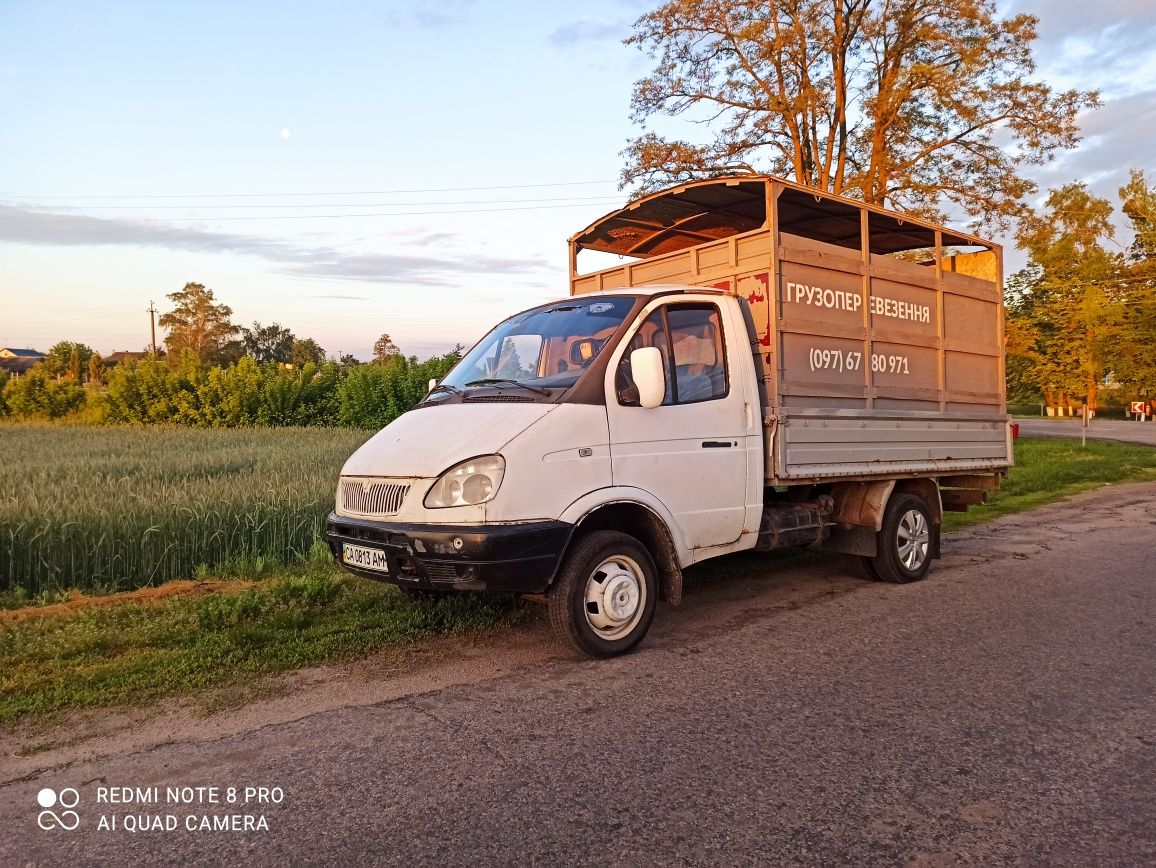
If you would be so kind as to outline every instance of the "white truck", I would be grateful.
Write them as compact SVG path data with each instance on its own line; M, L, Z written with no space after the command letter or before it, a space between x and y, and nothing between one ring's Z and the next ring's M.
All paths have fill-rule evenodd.
M659 599L679 603L685 567L732 552L814 544L853 557L870 577L899 583L922 579L939 552L942 513L982 502L1012 463L1012 443L1005 402L1000 248L978 238L770 177L744 175L686 184L635 200L570 238L571 297L513 315L492 329L420 403L371 438L344 465L326 534L336 559L360 576L394 583L412 592L471 591L518 593L548 603L552 627L563 642L584 655L609 656L629 651L646 635ZM578 274L579 253L587 249L626 258L593 274Z

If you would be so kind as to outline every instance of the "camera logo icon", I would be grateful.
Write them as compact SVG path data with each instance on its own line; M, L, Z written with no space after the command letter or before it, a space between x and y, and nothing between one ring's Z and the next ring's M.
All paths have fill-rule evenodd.
M77 812L71 809L76 807L81 799L79 793L75 788L67 787L57 792L50 788L42 788L37 795L37 803L43 810L39 814L37 820L41 829L46 830L60 828L66 831L75 830L79 825L80 820ZM58 813L53 810L54 806L63 809Z

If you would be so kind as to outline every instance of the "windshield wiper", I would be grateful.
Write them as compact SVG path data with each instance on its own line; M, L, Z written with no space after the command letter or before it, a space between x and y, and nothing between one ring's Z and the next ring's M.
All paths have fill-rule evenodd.
M486 378L468 382L464 385L468 387L476 386L493 385L499 386L504 385L512 385L521 387L548 397L551 393L547 390L539 387L533 386L521 381L505 378Z
M438 384L427 393L427 397L443 392L461 395L462 391L456 387L446 384Z

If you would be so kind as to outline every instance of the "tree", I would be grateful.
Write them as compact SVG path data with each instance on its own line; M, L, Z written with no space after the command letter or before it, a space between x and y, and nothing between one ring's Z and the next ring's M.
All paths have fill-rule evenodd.
M1142 170L1133 170L1129 182L1119 190L1123 212L1134 234L1134 239L1127 253L1127 275L1123 293L1125 300L1125 314L1119 350L1120 358L1115 373L1118 379L1131 389L1134 397L1139 399L1141 392L1148 397L1156 397L1156 187L1150 186Z
M637 20L628 40L657 62L651 73L634 85L631 116L645 131L627 145L621 185L638 184L643 192L671 183L728 172L762 170L791 177L803 185L933 217L948 203L963 209L974 218L1000 224L1021 211L1024 199L1036 186L1020 174L1025 167L1047 162L1058 149L1073 147L1078 140L1077 114L1100 103L1096 92L1056 91L1033 77L1037 18L1028 14L998 17L993 0L671 0ZM711 137L705 144L668 140L645 128L654 117L680 117L709 126Z
M1009 366L1014 370L1019 358L1030 362L1030 377L1041 390L1049 407L1067 407L1072 396L1085 397L1090 408L1097 408L1100 385L1114 369L1119 356L1119 337L1125 314L1122 294L1123 256L1107 250L1102 243L1113 236L1112 207L1108 201L1091 195L1083 183L1072 183L1051 191L1046 201L1046 213L1025 218L1017 235L1018 244L1030 254L1029 268L1013 277L1008 286L1016 287L1018 296L1009 300Z
M39 418L53 419L62 417L80 408L85 401L85 392L82 386L69 379L56 379L48 368L38 364L21 377L13 379L5 385L3 398L9 414L14 417L30 419Z
M99 354L93 352L88 361L88 383L95 385L100 385L104 383L106 371L102 358Z
M342 354L339 360L339 364L345 367L354 366L362 364L361 361L351 354Z
M374 357L372 362L379 363L384 362L392 358L401 356L401 352L397 346L392 340L388 334L382 334L375 343L373 349Z
M320 365L326 360L325 350L312 338L294 340L290 356L291 363L298 368L310 363Z
M240 331L231 321L232 309L226 305L215 303L213 291L198 283L189 282L181 290L167 295L168 299L174 303L174 309L159 317L159 325L169 330L165 343L168 353L179 360L182 350L192 350L201 360L208 361L224 351Z
M209 355L207 361L213 364L226 367L237 363L246 355L243 341L236 339L227 342L214 352Z
M79 380L79 372L88 366L89 360L95 352L91 347L83 343L64 340L58 342L47 352L46 359L51 361L48 367L54 374L62 374L66 372L74 379Z
M296 339L290 330L282 327L277 322L265 327L254 320L252 329L241 328L241 338L245 353L259 363L272 362L286 363L291 360Z

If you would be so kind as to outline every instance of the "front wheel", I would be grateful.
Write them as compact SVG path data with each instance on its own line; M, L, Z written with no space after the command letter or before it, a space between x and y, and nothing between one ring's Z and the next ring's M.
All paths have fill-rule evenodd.
M929 509L923 500L911 494L898 494L891 498L884 516L882 527L877 536L877 555L866 564L875 578L884 581L902 583L918 581L926 576L931 566L932 540L933 529Z
M656 570L649 552L635 538L616 531L596 531L576 541L566 556L549 598L550 621L555 635L564 645L581 654L593 657L610 657L630 651L642 640L652 622L657 600Z

